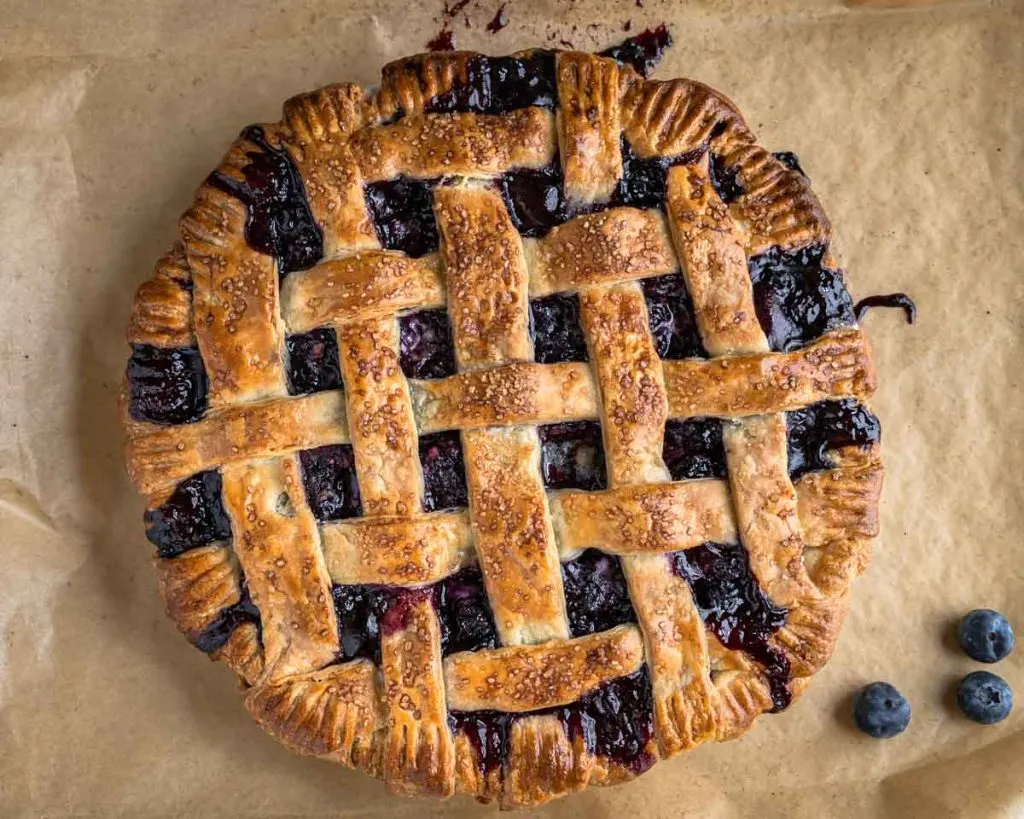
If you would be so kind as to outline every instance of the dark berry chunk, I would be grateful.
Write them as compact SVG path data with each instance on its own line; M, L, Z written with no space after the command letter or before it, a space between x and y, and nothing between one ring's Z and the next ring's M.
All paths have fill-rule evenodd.
M637 622L619 559L615 556L606 554L596 549L588 549L575 559L562 564L563 583L567 610L572 636L578 637L597 632L605 631L621 624Z
M776 159L788 168L796 171L805 177L808 176L801 166L798 157L795 153L786 151L787 152L776 152L772 154Z
M649 323L658 354L662 359L707 358L697 327L693 306L682 274L674 274L640 280L648 311Z
M655 29L648 29L633 37L628 38L619 44L600 52L601 56L609 57L632 67L643 76L647 77L661 60L665 52L673 44L673 39L665 25L661 24Z
M461 733L468 738L476 753L479 768L484 775L502 766L508 754L508 732L514 716L507 713L491 711L460 712L451 711L448 717L449 725L453 733Z
M164 504L145 513L146 537L156 546L160 557L171 558L188 550L215 542L229 540L231 536L230 522L222 502L222 480L219 471L209 470L192 476L179 484Z
M609 681L569 706L554 709L554 713L565 726L566 732L571 739L582 737L591 753L611 760L638 775L652 766L657 759L647 750L654 730L653 701L648 670L646 665L633 674Z
M446 311L441 309L420 311L400 317L400 364L404 374L409 378L425 379L446 377L455 374L456 369L451 330Z
M880 425L878 419L865 407L852 398L839 401L823 401L800 410L787 413L789 471L791 479L795 480L809 472L830 469L836 466L827 451L851 445L866 446L880 439Z
M519 233L527 237L539 237L545 235L552 228L565 222L571 216L564 194L564 179L558 162L540 169L526 169L509 171L502 176L500 184L502 195L511 220Z
M576 488L591 491L606 488L605 460L600 424L596 422L579 421L537 427L541 444L541 459L544 482L549 489L565 489Z
M669 555L670 564L675 572L687 582L691 589L695 603L706 626L728 648L743 651L763 666L771 690L775 710L782 710L789 704L791 696L788 687L790 667L785 655L768 640L786 621L787 612L772 603L760 587L750 567L747 552L742 546L706 543L698 547Z
M388 636L407 629L413 624L412 617L413 610L420 602L429 601L436 613L438 606L438 594L437 585L419 588L392 588L387 591L383 611L378 614L379 629L382 636Z
M961 620L958 630L959 644L967 655L978 662L995 663L1007 657L1013 650L1015 643L1015 636L1010 624L1004 616L990 609L978 609L970 612Z
M288 377L290 394L294 395L341 389L342 385L340 371L338 346L335 331L330 328L319 328L307 333L288 336L286 342L289 361Z
M455 84L452 88L428 101L423 109L427 112L464 112L498 114L532 106L552 108L557 104L554 52L538 50L526 57L498 57L476 56L467 62L464 80Z
M208 383L202 359L198 347L178 348L165 348L148 345L134 344L127 368L127 377L130 399L130 415L134 420L170 424L182 424L198 420L206 410Z
M723 478L727 475L721 420L713 418L696 418L684 420L670 420L666 422L663 452L663 458L673 480L686 480L706 478Z
M555 363L588 360L586 344L580 320L578 295L574 294L556 294L543 298L535 299L530 302L535 356L535 360L540 363Z
M439 246L439 236L433 212L433 198L432 187L435 181L400 177L394 180L373 183L365 185L365 196L380 244L385 248L403 252L414 259L437 250Z
M254 249L278 259L281 274L306 269L319 262L323 254L323 236L312 215L301 178L287 151L269 144L261 126L250 126L240 135L262 150L246 152L250 162L243 169L244 182L218 172L211 173L208 182L246 204L248 211L245 233L248 244Z
M957 702L964 715L969 719L978 723L988 725L1000 722L1006 718L1012 710L1013 702L1012 690L1004 679L987 671L977 671L968 675L961 680L957 688Z
M337 618L341 650L340 656L343 661L364 657L380 664L380 621L389 607L388 591L382 587L354 585L336 585L331 589Z
M322 522L353 517L361 515L361 502L352 447L348 445L330 445L315 449L300 451L300 455L306 496L317 520Z
M468 506L468 496L460 437L458 431L449 431L422 436L419 440L419 450L424 483L424 492L423 505L426 512Z
M240 625L247 622L261 626L260 612L250 597L248 589L243 578L239 602L224 608L214 620L204 629L195 642L196 647L206 653L211 653L221 648L228 640L235 629Z
M858 694L854 703L853 717L856 725L863 732L876 739L887 739L902 733L911 721L911 708L909 703L897 689L888 683L879 681L865 686Z
M439 584L439 611L442 627L442 646L444 655L465 651L474 651L497 647L499 643L492 612L479 568L474 566L463 569L448 577Z
M790 351L800 348L830 330L854 324L855 318L852 300L846 288L842 272L824 266L825 246L814 245L795 251L786 251L775 247L749 260L748 265L754 288L755 310L773 351Z
M703 148L673 157L660 157L642 158L636 155L626 138L622 135L620 144L623 166L623 176L612 197L611 204L615 206L627 206L645 209L655 208L663 209L666 196L667 174L670 167L692 162L703 153Z
M739 166L726 166L724 157L718 154L712 154L709 166L709 173L712 185L723 202L728 204L734 201L744 193L744 189L738 180Z

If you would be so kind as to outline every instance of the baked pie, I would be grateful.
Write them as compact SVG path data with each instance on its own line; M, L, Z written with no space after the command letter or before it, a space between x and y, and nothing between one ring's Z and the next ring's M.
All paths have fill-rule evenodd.
M123 392L129 474L149 505L144 518L168 612L191 642L238 673L246 707L287 748L364 769L400 794L468 794L510 807L537 804L592 785L616 784L701 743L738 737L760 714L785 709L832 654L852 581L867 562L882 480L878 420L863 403L875 387L870 354L830 243L830 225L794 155L763 150L729 99L691 80L652 81L615 59L580 52L535 50L498 58L463 52L424 54L388 64L376 91L339 83L287 101L280 122L245 128L180 221L180 239L138 291L128 332L132 350Z

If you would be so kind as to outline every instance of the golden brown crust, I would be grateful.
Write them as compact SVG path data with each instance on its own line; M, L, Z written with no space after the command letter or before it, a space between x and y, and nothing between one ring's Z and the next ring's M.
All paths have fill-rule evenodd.
M443 379L412 381L410 387L415 416L421 433L452 429L470 429L521 424L539 424L598 417L597 391L590 368L586 364L572 362L559 364L514 363L483 370L462 373Z
M246 577L252 600L260 611L267 676L273 681L319 669L331 662L339 650L337 623L316 525L308 505L302 502L302 484L296 456L287 456L275 460L255 461L223 469L224 503L234 535L234 548Z
M339 325L337 329L340 361L348 410L348 424L354 451L363 511L366 516L408 515L419 510L422 483L417 452L417 439L408 386L399 364L399 331L397 319L392 318L361 320Z
M173 426L135 424L130 426L126 455L129 476L142 494L149 495L168 490L188 476L212 468L257 458L268 458L296 451L349 441L343 394L325 392L293 398L283 398L259 404L239 405L211 414L192 424Z
M445 303L444 288L440 273L440 258L436 253L416 260L395 251L369 250L336 260L324 262L306 271L291 273L282 286L282 316L290 332L303 332L340 320L384 318L404 309L442 307Z
M622 176L622 160L619 148L620 124L620 67L614 60L577 52L563 52L557 56L556 75L559 101L558 118L558 145L564 176L566 199L578 203L604 202L609 199Z
M392 586L415 586L439 581L471 562L474 556L469 516L466 512L428 514L414 518L356 519L323 525L321 529L322 546L328 572L335 584L376 584Z
M181 243L177 244L158 261L152 278L143 283L136 292L127 332L128 342L134 344L145 344L163 347L181 347L195 344L192 320L192 275Z
M501 802L502 808L516 808L537 805L585 788L595 765L595 757L587 751L582 733L572 739L567 735L560 722L554 716L528 716L514 721L509 730L509 750Z
M874 393L875 379L866 337L854 327L830 332L803 348L789 353L762 353L722 356L708 360L690 359L663 362L670 417L679 418L709 416L731 418L795 410L824 400L850 397L862 400Z
M494 710L512 713L522 713L573 703L603 683L633 673L639 669L644 659L643 640L635 626L623 625L607 631L569 640L553 640L539 645L506 647L454 654L444 659L444 675L450 709L462 711Z
M555 155L554 119L549 111L537 108L527 108L500 115L472 114L420 114L406 117L393 124L365 128L354 135L349 143L366 182L375 182L405 175L421 178L446 176L491 177L512 168L538 168L548 164Z
M216 619L223 609L238 602L240 598L240 573L237 559L231 549L220 545L212 545L191 550L173 558L154 558L160 590L165 602L167 614L191 642L195 643L205 629Z
M576 217L551 230L544 238L524 241L527 264L530 274L530 294L535 297L592 285L634 280L674 272L678 266L664 218L658 211L629 208L614 208L597 213Z
M440 626L428 593L406 592L407 597L398 599L381 621L382 670L384 679L384 702L387 719L387 736L384 754L384 779L390 791L406 795L429 794L446 797L452 795L455 785L455 756L454 741L447 723L448 709L442 675Z
M381 71L381 84L376 97L377 106L383 119L387 120L399 113L407 115L423 113L427 103L450 90L459 82L465 80L470 59L480 56L477 52L461 51L433 52L406 57L386 64Z
M252 686L262 677L264 666L263 650L259 627L253 623L242 623L233 630L224 645L209 654L211 659L222 662L236 673L246 685Z
M450 319L452 323L456 359L461 369L472 369L515 361L527 361L533 359L533 348L529 333L528 280L521 240L511 221L500 196L489 189L441 188L435 192L435 210L446 268Z

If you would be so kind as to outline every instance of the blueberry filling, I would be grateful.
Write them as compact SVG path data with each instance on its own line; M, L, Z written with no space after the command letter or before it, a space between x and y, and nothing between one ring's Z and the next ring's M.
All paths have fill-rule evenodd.
M777 246L749 260L748 265L754 288L755 309L772 349L778 351L791 351L801 347L833 329L854 324L855 318L852 300L845 286L842 272L824 267L825 245L812 245L795 251L785 251Z
M633 37L628 38L619 44L600 52L600 56L609 57L632 67L643 76L647 77L661 60L666 50L673 44L673 40L665 25L661 24L653 30L648 29Z
M307 500L317 520L322 522L359 516L362 511L353 450L350 445L330 445L315 449L299 451L303 480Z
M286 150L269 145L262 127L253 125L242 131L241 137L258 145L261 151L247 151L249 162L242 170L244 183L216 171L207 179L210 184L242 201L248 209L245 233L248 244L255 250L276 257L281 275L308 268L319 262L323 254L323 236L311 213L302 180Z
M294 395L341 389L342 383L340 372L338 344L335 331L330 328L319 328L307 333L291 335L286 338L286 347L289 361L288 382L289 393Z
M773 153L774 158L776 159L786 167L791 170L795 170L806 178L808 176L801 166L798 157L795 153L786 151L787 152L777 152Z
M501 767L507 757L509 729L515 715L503 712L489 711L462 712L451 711L448 716L449 727L453 733L461 733L466 736L476 753L479 770L485 775Z
M552 228L567 221L571 215L569 207L564 195L564 178L558 161L541 169L525 169L508 171L500 179L500 190L513 225L522 236L535 238L543 236Z
M709 168L709 174L713 187L722 201L728 204L739 198L745 191L738 178L739 174L739 166L726 166L724 156L712 153Z
M824 401L799 410L787 413L789 475L794 481L808 472L830 469L836 466L827 451L849 446L866 446L880 439L880 422L867 408L850 398L837 401Z
M230 539L231 535L230 522L222 502L222 480L219 472L212 470L193 475L180 483L162 505L145 513L146 536L157 548L158 555L163 558L171 558L191 549Z
M433 197L432 188L437 180L422 180L405 177L365 185L365 197L380 244L385 248L402 252L413 258L421 257L439 249L439 236L433 212Z
M403 372L408 378L427 379L448 377L455 374L456 368L451 328L446 311L441 309L419 311L400 317L400 365Z
M725 478L727 474L721 420L713 418L696 418L684 420L669 420L666 424L663 451L663 459L673 480L685 480L709 478Z
M341 661L346 661L362 657L380 664L380 620L386 612L390 603L387 589L378 586L336 585L331 589L338 625Z
M458 431L449 431L422 436L419 440L419 452L424 484L423 506L426 512L463 507L468 505L468 496L460 437Z
M478 567L472 565L448 577L439 584L438 606L442 629L442 649L444 655L465 651L475 651L497 647L499 642L494 620L481 573Z
M645 279L641 283L647 307L649 324L658 354L662 359L707 358L700 336L691 300L681 273Z
M543 364L589 360L580 318L579 297L575 294L557 294L530 301L531 313L531 323L536 361Z
M251 599L247 586L243 579L241 587L240 598L238 602L223 609L213 621L206 626L195 642L196 647L206 653L211 653L223 647L235 629L240 625L247 622L254 623L261 632L261 620L259 610Z
M541 448L541 463L543 479L546 487L553 490L574 488L592 491L606 488L605 459L600 424L592 421L578 421L537 427Z
M618 625L637 622L619 559L595 549L588 549L573 560L562 564L563 585L570 628L573 638L608 630Z
M693 151L671 157L663 157L657 156L645 159L637 156L623 134L620 141L623 169L623 174L609 204L613 206L626 206L644 209L664 209L666 194L668 169L673 166L689 164L699 158L706 149L702 147Z
M129 412L132 418L137 421L171 424L189 423L200 418L206 409L208 384L202 359L198 347L166 348L134 343L127 367L127 378L130 399Z
M465 79L444 93L434 97L425 104L424 109L427 113L450 112L468 112L486 114L501 114L517 109L532 107L554 108L557 104L557 87L555 79L555 57L552 51L538 50L525 57L498 57L476 56L467 61Z
M763 666L770 688L775 712L788 706L791 696L787 686L790 672L789 662L784 653L770 643L769 639L786 621L787 612L773 604L762 591L750 568L747 552L742 546L707 543L693 549L673 553L668 557L673 570L689 584L700 615L706 626L727 648L743 651Z

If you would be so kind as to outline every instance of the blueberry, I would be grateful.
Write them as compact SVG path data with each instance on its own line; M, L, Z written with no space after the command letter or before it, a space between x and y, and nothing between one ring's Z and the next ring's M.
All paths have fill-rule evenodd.
M998 612L988 609L977 609L968 613L959 624L958 639L961 647L968 656L977 661L987 663L994 663L1003 659L1012 652L1015 642L1015 637L1009 622Z
M957 689L957 701L961 710L968 719L986 725L1000 722L1007 717L1012 708L1013 700L1012 692L1005 679L986 671L976 671L961 679Z
M888 683L878 681L865 686L858 694L854 704L853 717L858 728L872 737L882 739L894 737L906 729L911 719L911 708L909 703L898 690Z

